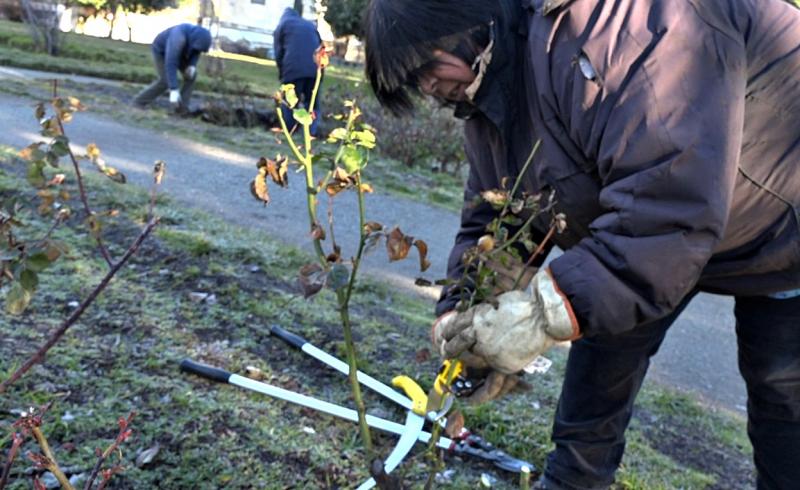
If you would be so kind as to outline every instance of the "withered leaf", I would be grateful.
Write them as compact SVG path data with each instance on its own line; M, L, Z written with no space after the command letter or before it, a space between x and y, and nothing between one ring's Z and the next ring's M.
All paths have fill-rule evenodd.
M429 287L433 285L433 284L430 280L420 277L415 279L415 285L421 287Z
M95 143L91 143L86 146L86 154L88 158L93 160L99 157L101 153L99 148L98 147Z
M373 187L370 184L366 183L362 183L360 187L361 192L364 193L373 193L374 191Z
M279 155L275 160L261 157L257 165L258 168L265 168L268 174L274 183L284 188L288 186L288 158Z
M327 273L318 263L309 263L302 267L299 272L298 282L306 299L311 297L318 293L322 289L325 284Z
M445 433L451 438L457 438L461 433L464 428L465 423L463 414L459 410L454 410L448 415L445 428Z
M311 231L311 238L314 240L325 240L326 234L324 228L318 223L313 223Z
M270 199L266 177L267 177L267 170L263 167L259 169L258 174L251 183L250 189L254 198L262 202L266 205L270 203Z
M495 206L504 206L509 199L509 195L508 191L496 189L492 190L488 190L481 193L481 197L487 202Z
M388 254L390 261L404 260L407 257L413 242L413 238L402 233L399 227L395 227L387 236L387 241L386 245Z
M333 265L327 279L327 285L336 292L348 285L350 278L350 273L347 267L340 263L338 263Z
M370 233L381 231L383 230L383 225L377 222L373 221L369 221L364 224L365 232L369 234Z
M355 179L341 167L336 167L333 173L331 181L327 184L326 189L327 195L334 196L340 192L350 187L355 185Z
M44 104L39 102L36 106L35 111L35 116L37 120L37 121L41 121L44 117L46 113Z
M558 233L562 233L566 230L567 226L566 216L562 213L558 213L554 218L555 225Z
M428 250L427 244L422 240L417 239L413 243L414 246L417 247L419 253L420 267L420 271L423 272L427 270L430 267L431 263L427 258Z
M113 181L120 184L126 184L126 179L125 175L114 168L106 165L100 158L96 162L101 169L104 175L105 175Z
M166 169L166 163L162 160L157 160L154 164L153 177L154 175L154 182L156 185L160 185L165 175Z
M45 159L46 153L39 148L45 143L42 142L37 142L29 145L23 149L18 153L19 157L25 160L33 162Z
M384 232L373 232L368 235L365 240L364 250L363 251L364 255L371 253L376 247L380 240L384 236Z

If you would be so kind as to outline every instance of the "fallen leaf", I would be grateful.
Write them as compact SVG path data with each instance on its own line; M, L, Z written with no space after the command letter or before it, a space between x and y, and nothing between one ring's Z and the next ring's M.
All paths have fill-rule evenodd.
M256 380L263 380L268 379L268 376L260 369L256 367L252 366L245 366L245 372L247 377Z
M421 287L429 287L433 285L433 283L429 280L421 277L415 279L415 285Z
M135 465L139 468L141 468L151 463L159 452L160 450L160 446L161 445L157 444L152 447L141 452L139 454L136 459Z

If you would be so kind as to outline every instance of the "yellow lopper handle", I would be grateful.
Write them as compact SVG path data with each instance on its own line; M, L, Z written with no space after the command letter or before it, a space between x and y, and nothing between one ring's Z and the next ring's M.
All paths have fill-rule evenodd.
M402 389L405 393L412 401L412 412L413 412L424 417L426 415L427 399L427 395L419 385L411 378L404 375L393 377L392 382L392 386Z

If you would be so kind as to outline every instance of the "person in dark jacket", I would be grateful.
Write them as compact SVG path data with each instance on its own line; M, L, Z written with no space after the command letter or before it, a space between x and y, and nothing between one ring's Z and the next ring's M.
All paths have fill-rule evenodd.
M317 72L317 66L314 57L315 53L322 43L321 38L314 23L301 17L293 8L287 7L284 12L273 34L273 45L280 81L284 84L293 84L301 105L307 109L311 101ZM282 111L288 127L293 129L295 122L290 109L283 107ZM319 91L314 103L313 114L319 115L320 98ZM316 116L311 126L312 136L317 134L318 122Z
M201 54L209 51L212 40L210 32L202 26L185 23L169 28L157 35L152 45L152 52L158 78L138 94L133 101L134 105L144 107L168 90L170 103L177 111L187 111L197 74L197 64ZM183 83L179 85L178 72L182 74Z
M551 437L555 443L540 486L558 489L598 489L610 487L624 450L624 432L651 356L657 351L670 325L698 291L734 296L740 370L748 387L748 433L753 444L758 489L796 489L800 478L800 125L800 11L779 0L495 0L371 0L366 23L367 74L379 102L399 114L411 112L415 93L428 94L454 107L455 114L465 118L466 151L470 165L461 225L449 262L448 276L456 280L465 272L461 254L479 240L496 213L489 204L473 204L481 192L519 178L527 193L555 194L556 210L566 215L567 229L553 239L565 252L535 274L530 289L500 294L497 307L485 303L457 313L452 311L458 299L454 291L444 290L432 336L444 356L477 360L492 368L478 402L507 392L520 370L557 341L573 341ZM532 224L540 241L551 224L544 215ZM526 174L518 175L537 142L539 147Z

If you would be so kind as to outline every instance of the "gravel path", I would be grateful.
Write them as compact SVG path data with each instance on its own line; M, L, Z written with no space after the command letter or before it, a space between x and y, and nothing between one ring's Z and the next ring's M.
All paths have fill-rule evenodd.
M76 117L67 130L77 151L83 151L86 144L96 142L109 162L124 172L132 183L149 186L152 163L160 158L169 164L164 189L181 204L198 207L232 222L260 230L274 238L310 251L305 208L305 196L300 175L291 175L290 189L274 189L271 193L274 201L266 208L257 205L249 193L248 185L254 174L255 157L164 133L128 126L89 111ZM674 325L659 353L654 357L649 377L663 383L696 393L708 403L742 413L745 409L746 394L736 366L736 344L732 311L733 301L729 298L704 294L697 297ZM458 226L457 214L410 200L381 194L367 196L368 219L390 226L398 225L405 232L428 242L432 265L427 277L443 277L448 253ZM22 147L40 138L32 113L33 103L31 99L0 93L0 144ZM366 259L365 271L403 289L434 298L437 292L431 288L420 289L412 284L418 273L416 258L397 263L387 264L384 253L374 253ZM357 235L357 203L351 195L344 199L337 198L334 214L339 231L337 236L345 252L355 250ZM53 78L53 74L0 67L0 85L7 79ZM74 82L116 83L92 78L69 76ZM326 202L319 211L321 218L326 216Z

